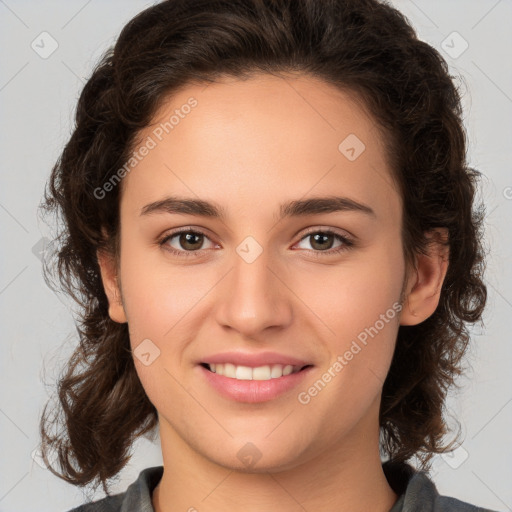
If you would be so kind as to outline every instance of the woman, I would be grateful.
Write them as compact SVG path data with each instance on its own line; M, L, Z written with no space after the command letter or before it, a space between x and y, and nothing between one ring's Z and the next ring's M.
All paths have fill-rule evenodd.
M469 339L467 326L480 320L486 298L480 240L482 217L473 202L478 172L467 167L459 97L440 54L418 38L401 13L377 0L168 0L146 9L127 24L113 49L104 56L80 95L74 131L53 171L46 196L46 209L60 213L64 222L57 262L58 277L84 308L79 325L80 342L59 385L59 411L46 407L41 420L44 456L54 449L59 455L55 473L75 485L107 484L126 465L133 440L159 427L164 466L145 469L126 492L74 509L81 511L114 510L260 510L442 511L483 509L440 495L426 473L406 463L415 455L425 471L433 454L447 450L442 410L447 391L457 374Z

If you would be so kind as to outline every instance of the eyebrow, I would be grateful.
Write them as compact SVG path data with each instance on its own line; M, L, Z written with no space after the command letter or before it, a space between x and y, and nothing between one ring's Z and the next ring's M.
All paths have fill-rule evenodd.
M376 215L373 209L367 205L346 197L330 196L326 197L315 197L299 200L294 200L280 205L280 210L279 220L289 217L296 217L346 211L359 212L375 217ZM226 218L226 210L219 205L215 203L199 199L171 196L158 201L153 202L146 205L141 209L140 216L158 213L181 214L186 214L223 220Z

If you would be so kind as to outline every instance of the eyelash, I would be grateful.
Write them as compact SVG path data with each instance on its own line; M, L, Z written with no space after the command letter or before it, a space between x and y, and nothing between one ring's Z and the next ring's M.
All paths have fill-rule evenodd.
M309 231L304 234L299 241L300 242L309 236L316 234L327 234L332 235L344 244L335 249L331 249L323 251L315 250L308 250L316 257L324 257L324 255L331 256L339 254L350 249L355 244L352 240L345 236L341 235L335 231L328 228L322 229L317 228ZM205 233L197 229L187 228L178 230L164 236L158 243L162 248L170 240L176 236L186 233L187 234L198 234L203 236L209 238ZM178 250L168 246L164 249L179 257L188 258L199 257L204 249L193 251Z

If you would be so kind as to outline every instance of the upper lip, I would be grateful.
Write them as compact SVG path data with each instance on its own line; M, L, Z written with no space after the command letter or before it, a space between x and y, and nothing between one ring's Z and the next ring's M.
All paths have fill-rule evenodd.
M240 352L223 352L208 356L201 360L201 363L214 364L230 363L239 366L255 367L279 364L284 366L289 365L302 367L312 364L307 361L291 356L274 352L260 352L256 353Z

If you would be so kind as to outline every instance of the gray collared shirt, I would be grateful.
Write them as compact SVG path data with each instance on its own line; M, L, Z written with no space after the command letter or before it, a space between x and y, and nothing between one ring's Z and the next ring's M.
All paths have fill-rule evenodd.
M435 486L426 473L415 471L409 464L394 464L384 463L383 468L391 487L400 496L389 512L495 512L488 509L478 507L451 497L440 496ZM163 471L163 466L155 466L141 471L136 481L131 484L125 492L107 497L71 510L68 512L154 512L151 499L152 492L162 477Z

